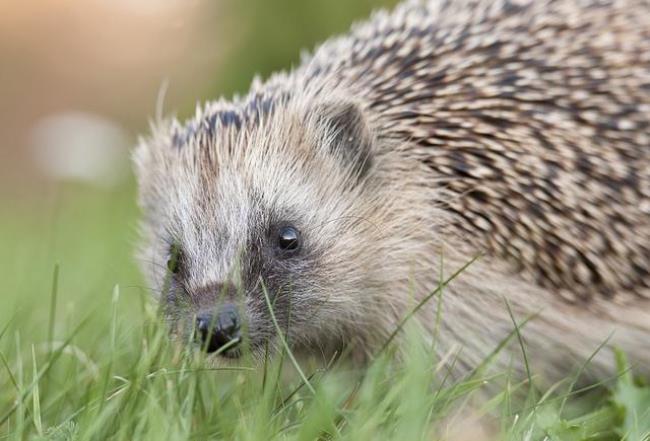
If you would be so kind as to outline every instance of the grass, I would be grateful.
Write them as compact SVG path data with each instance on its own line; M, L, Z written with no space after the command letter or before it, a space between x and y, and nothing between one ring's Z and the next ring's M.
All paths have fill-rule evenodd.
M277 440L356 440L483 439L472 430L476 416L491 422L492 438L511 440L648 440L650 432L650 388L632 377L623 355L619 354L620 377L601 387L575 390L575 375L543 391L534 387L534 365L530 380L518 381L502 376L475 375L457 381L446 378L431 350L419 339L415 323L407 322L402 330L411 336L403 361L396 361L392 342L364 371L337 360L323 366L308 360L295 360L287 353L260 368L251 368L251 360L243 359L239 367L216 369L204 362L202 354L170 342L132 260L136 213L132 185L112 191L63 186L35 201L11 202L12 214L0 217L2 288L0 315L0 440ZM518 328L512 338L520 338Z

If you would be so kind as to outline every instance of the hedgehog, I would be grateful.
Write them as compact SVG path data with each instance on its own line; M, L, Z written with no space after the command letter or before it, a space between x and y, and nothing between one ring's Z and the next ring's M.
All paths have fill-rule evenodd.
M408 318L453 376L471 372L499 347L496 366L522 366L527 351L531 364L550 375L587 363L592 375L611 375L615 366L612 348L621 348L643 372L650 366L650 2L643 0L443 0L404 2L391 11L376 11L368 21L354 25L348 34L327 40L289 71L254 80L247 95L200 104L193 119L182 123L173 117L158 118L133 153L142 211L142 266L172 325L173 335L195 340L215 363L232 361L247 351L257 360L288 345L295 353L318 356L347 350L354 359L371 360L390 339L400 349L407 333L399 331ZM511 338L515 329L523 345Z

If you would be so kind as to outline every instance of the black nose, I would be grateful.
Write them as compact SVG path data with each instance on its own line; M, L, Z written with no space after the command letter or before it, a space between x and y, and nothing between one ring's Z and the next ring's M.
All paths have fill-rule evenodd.
M219 308L216 314L203 313L198 315L196 321L196 334L205 349L209 354L217 351L227 345L229 346L224 355L235 355L236 352L230 350L238 346L241 340L241 328L239 315L236 306L232 304L225 304Z

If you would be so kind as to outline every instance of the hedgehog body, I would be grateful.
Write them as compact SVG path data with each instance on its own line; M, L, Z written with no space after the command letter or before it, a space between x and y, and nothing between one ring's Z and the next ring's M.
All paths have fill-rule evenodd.
M392 12L379 12L346 35L325 42L296 69L255 83L246 97L207 103L190 122L158 121L151 136L142 142L135 155L143 209L144 261L158 263L145 268L153 285L162 289L171 248L181 252L163 301L169 304L170 316L181 321L238 299L253 351L261 352L265 341L278 342L264 293L272 297L276 317L297 348L324 350L352 344L357 352L371 355L394 330L410 309L474 256L482 256L445 286L442 296L418 311L418 322L443 359L453 359L457 374L471 369L513 332L513 318L527 323L521 331L533 357L549 373L585 360L603 343L622 347L641 365L650 366L650 3L645 0L586 0L504 1L465 0L405 3ZM613 357L605 350L593 359L593 373L611 372ZM287 243L286 231L297 234Z

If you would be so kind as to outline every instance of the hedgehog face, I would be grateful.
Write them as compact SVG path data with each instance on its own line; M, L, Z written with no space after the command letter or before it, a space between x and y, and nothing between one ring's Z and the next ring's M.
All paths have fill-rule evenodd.
M143 212L143 266L180 335L195 334L208 350L235 357L242 341L257 355L278 344L277 329L281 328L293 345L318 344L321 348L350 338L351 333L359 337L363 331L358 329L372 314L374 285L385 286L376 274L386 277L385 266L390 258L374 244L388 240L381 234L393 234L388 226L392 221L401 228L395 240L405 233L400 219L390 219L390 186L376 177L372 156L374 139L358 107L350 102L301 105L289 104L255 121L231 110L212 109L197 117L194 134L177 145L179 125L154 130L152 138L141 144L135 155ZM391 253L399 256L399 245ZM203 123L211 119L212 126Z

